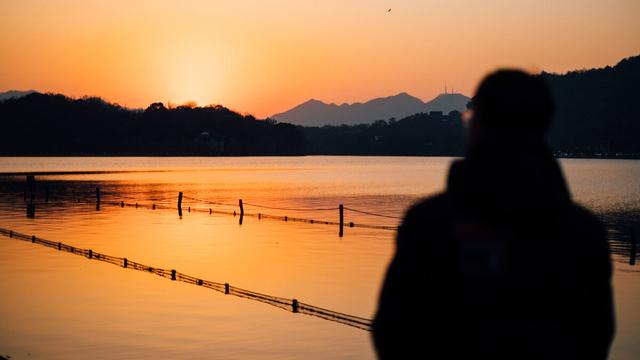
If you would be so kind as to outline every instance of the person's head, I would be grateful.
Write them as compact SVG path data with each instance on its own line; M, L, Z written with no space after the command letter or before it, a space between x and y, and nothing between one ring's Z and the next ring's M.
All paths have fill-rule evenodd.
M535 76L519 70L498 70L486 76L478 87L476 93L468 107L471 112L469 128L469 140L471 145L486 141L502 140L507 139L512 140L526 137L531 138L543 138L551 123L551 119L554 111L554 102L549 88L545 80L540 76Z

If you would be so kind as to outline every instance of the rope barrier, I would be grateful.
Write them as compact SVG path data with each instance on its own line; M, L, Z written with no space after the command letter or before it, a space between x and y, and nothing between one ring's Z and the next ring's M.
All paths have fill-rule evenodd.
M285 215L276 215L265 213L252 213L244 212L242 216L247 217L275 220L289 222L297 222L313 224L330 225L338 226L340 223L336 221L321 220L298 217L294 217ZM396 231L399 226L387 225L381 225L367 224L350 222L344 225L353 228L364 228L381 230ZM237 211L228 211L216 210L212 208L187 207L187 212L207 212L211 214L218 214L238 216L240 213ZM102 201L103 204L116 205L122 207L152 208L149 204L139 203L115 202ZM155 204L154 209L165 209L176 210L176 205L163 205ZM183 196L183 198L194 199L190 197ZM236 206L238 205L223 204L229 206ZM256 205L244 203L246 205L254 206ZM330 210L336 210L339 208L333 208Z
M378 214L370 212L364 211L346 207L343 208L346 210L347 210L358 213L374 216L383 217L387 218L398 219L402 220L402 217L392 216L388 215Z
M110 197L118 199L126 199L134 201L138 200L140 199L132 196L122 195L121 194L101 193L106 197ZM172 196L173 197L153 198L149 198L150 201L175 201L176 197ZM95 194L96 193L92 194L92 197L95 198Z
M244 205L247 205L255 207L271 209L277 210L292 211L332 211L340 209L338 207L324 208L291 208L277 207L261 205L253 204L245 202L244 201Z
M299 217L292 217L284 215L276 215L264 213L243 213L233 210L219 210L212 208L202 208L187 206L187 212L202 212L211 214L217 214L256 218L261 219L268 219L289 222L299 222L311 224L332 225L341 225L336 221L319 220ZM621 229L609 228L607 233L611 252L614 255L622 257L629 257L631 253L637 254L637 250L631 246L629 240L620 242L618 238L626 239L628 232ZM142 203L132 203L121 201L116 201L102 200L101 205L112 205L120 207L137 208L147 208L155 210L175 210L177 206L172 203L154 203L150 204ZM399 226L366 224L350 222L343 226L393 231L397 230ZM386 215L373 213L345 207L344 209L374 216L380 216L399 219L399 218ZM71 201L71 205L80 204L94 204L94 201L76 199L76 201ZM66 203L60 202L43 203L54 208L62 206ZM184 196L184 198L190 199L203 200L200 199ZM602 221L610 226L614 226L608 221ZM293 208L277 208L279 209L298 210ZM250 204L244 203L246 205L255 206L258 204ZM43 204L39 202L35 204Z
M209 214L241 215L241 216L262 218L283 221L300 222L312 224L333 225L344 226L352 228L364 228L381 230L396 231L399 227L396 225L381 225L361 223L323 220L284 215L277 215L258 212L259 213L247 213L242 210L238 211L227 211L215 210L212 208L201 208L183 205L182 208L186 208L188 212L209 212ZM154 198L160 200L148 199L153 203L149 204L145 204L144 200L139 201L134 197L111 192L102 192L102 195L107 195L99 203L103 205L113 205L121 207L147 208L168 210L166 209L177 209L173 202L177 200L177 197L170 197ZM335 211L341 209L338 207L304 207L296 208L271 206L244 202L245 206L284 211ZM182 199L189 200L208 205L219 205L237 208L238 204L214 201L183 195ZM90 200L90 196L80 198L69 195L61 198L75 204L95 204L96 200ZM368 215L394 219L403 219L400 217L374 213L347 207L344 207L345 210ZM43 205L42 200L32 204ZM61 201L56 201L54 205L62 205ZM52 202L44 202L44 205L52 205ZM91 197L95 196L94 192Z
M340 223L338 222L286 216L281 216L269 214L257 213L258 218L266 218L284 221L288 221L323 224L328 225L340 225ZM289 211L334 211L339 209L339 207L315 208L297 208L277 207L243 202L243 205L276 210ZM375 229L396 231L399 226L364 224L349 222L348 227L355 227ZM369 215L395 219L403 219L400 217L392 216L367 212L351 208L344 207L344 209ZM183 195L183 198L198 201L205 203L230 206L239 206L236 204L220 203L191 197ZM257 214L250 214L246 213L243 215L255 217Z
M149 198L149 200L157 202L172 201L176 200L175 199L175 196L170 196L172 197L155 198Z
M235 207L238 204L232 204L207 200L191 197L184 195L183 194L183 198L186 199L187 199L200 202L206 204L216 205L231 206ZM175 199L175 198L176 197L172 198Z
M10 238L31 242L55 249L86 257L92 260L96 260L105 262L128 269L151 273L165 278L211 289L229 295L262 302L295 313L299 313L312 316L350 326L367 331L371 331L372 320L352 315L342 313L299 302L297 299L290 299L268 295L232 286L227 283L220 283L202 279L178 272L179 271L159 268L132 261L127 258L112 256L96 252L90 249L84 249L61 243L13 231L8 229L0 228L0 234Z
M114 205L122 207L147 208L169 210L176 210L175 195L161 198L151 198L152 204L141 202L130 202L107 200L101 200L102 205ZM599 214L598 216L602 222L608 225L607 237L612 240L619 236L626 237L626 231L618 228L629 221L627 217L614 214ZM311 224L340 225L339 222L264 213L243 213L243 216L283 221L302 222ZM65 200L73 204L95 204L95 200L88 200L89 196L80 199L71 195L51 196L48 202L38 201L32 204L50 206L64 206ZM340 208L333 207L321 208L322 207L295 208L270 206L244 202L244 205L261 208L288 211L334 211ZM398 229L398 225L382 225L348 222L343 226L354 228L353 227L393 231ZM240 212L230 210L226 211L188 206L188 212L209 212L209 214L220 214L237 216ZM381 214L344 206L344 210L371 216L400 220L403 217ZM184 199L196 201L203 204L229 206L234 208L239 205L209 200L183 195ZM128 196L113 192L102 192L103 195L108 195L109 199L138 200L134 197ZM22 197L24 193L12 192L5 193ZM95 193L85 192L93 197Z

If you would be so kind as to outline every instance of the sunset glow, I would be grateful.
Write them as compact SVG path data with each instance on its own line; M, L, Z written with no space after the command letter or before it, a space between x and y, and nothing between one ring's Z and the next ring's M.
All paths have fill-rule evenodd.
M500 65L558 72L609 65L640 52L640 2L635 0L542 2L533 0L519 1L335 1L310 2L290 1L134 1L45 1L23 0L0 2L0 91L33 89L44 92L57 92L72 96L95 95L131 108L142 108L155 101L178 103L195 100L199 105L222 104L237 111L263 117L285 110L311 98L337 103L360 101L405 91L426 100L441 92L445 82L457 92L471 94L481 76Z

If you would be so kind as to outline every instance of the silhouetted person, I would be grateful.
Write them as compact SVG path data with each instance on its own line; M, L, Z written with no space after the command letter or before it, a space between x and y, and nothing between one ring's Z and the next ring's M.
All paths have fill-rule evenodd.
M455 161L449 172L446 191L414 205L408 212L398 232L396 252L386 275L373 328L373 339L379 357L385 359L414 358L449 359L603 359L607 357L614 330L611 285L611 264L603 227L592 214L572 201L560 168L545 143L544 136L550 124L554 106L550 91L542 78L514 70L500 70L489 75L482 81L470 106L473 113L469 121L467 155L463 160Z

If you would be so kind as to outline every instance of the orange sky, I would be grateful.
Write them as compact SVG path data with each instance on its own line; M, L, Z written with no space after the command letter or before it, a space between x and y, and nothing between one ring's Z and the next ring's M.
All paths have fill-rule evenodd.
M263 117L285 110L311 98L337 103L360 101L405 91L426 101L441 92L445 81L457 91L470 95L483 74L499 66L516 66L531 70L563 71L612 65L624 57L640 54L640 0L563 0L559 1L517 0L315 1L158 1L132 1L0 0L0 91L15 89L59 92L72 96L96 95L129 107L145 107L153 101L180 103L192 100L201 105L212 103L221 104L241 112Z

